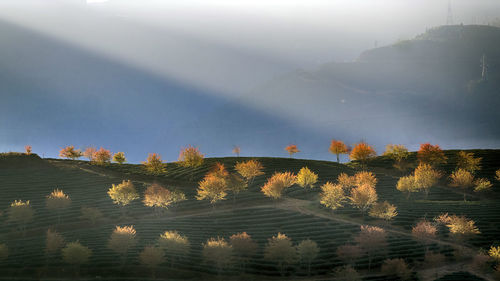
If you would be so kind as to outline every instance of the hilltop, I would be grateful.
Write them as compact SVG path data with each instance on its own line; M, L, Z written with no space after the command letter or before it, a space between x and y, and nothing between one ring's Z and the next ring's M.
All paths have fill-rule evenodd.
M0 181L3 193L0 199L1 209L5 210L13 200L29 200L36 213L34 222L30 224L24 238L7 219L7 211L0 219L3 224L0 234L0 242L7 243L12 252L5 264L0 265L0 275L27 278L35 275L54 278L64 278L67 274L60 258L56 256L45 268L44 246L45 232L50 225L59 231L68 242L77 240L92 249L93 253L90 264L82 267L82 276L101 276L106 279L115 278L143 279L149 272L137 263L137 254L144 246L155 242L161 233L167 230L176 230L189 238L192 246L189 257L174 268L161 266L156 277L171 279L187 279L191 278L216 279L215 270L201 260L201 245L210 237L228 237L237 232L247 231L257 242L260 249L247 266L247 273L242 279L280 280L276 267L262 259L262 250L268 238L281 232L289 236L295 244L307 238L317 242L322 250L312 264L312 273L319 278L305 280L332 280L332 269L344 264L336 254L337 247L351 241L363 224L386 228L389 238L386 257L403 257L422 276L433 276L433 270L422 266L425 249L411 237L411 228L422 218L431 219L442 213L464 215L474 220L482 233L467 241L457 242L442 228L429 248L445 255L448 262L441 270L454 272L471 271L472 275L461 272L442 280L475 280L473 275L489 278L485 273L470 267L470 256L462 258L456 256L457 248L473 252L466 255L474 255L480 248L486 249L498 242L500 213L498 182L494 180L494 172L500 168L500 150L473 150L476 156L483 157L481 171L476 175L490 180L495 184L492 190L480 195L470 192L468 201L464 202L460 191L446 186L446 176L432 189L428 197L423 194L412 195L411 201L394 187L402 173L392 167L392 160L386 157L378 157L369 163L368 170L374 173L378 181L376 188L380 201L386 200L397 206L398 215L390 223L362 215L357 209L348 205L335 211L328 210L318 203L319 186L328 181L335 181L340 173L355 174L359 169L356 163L340 164L334 162L283 158L253 158L263 163L265 175L257 178L234 202L231 194L213 209L208 202L195 200L197 184L216 162L223 163L231 172L236 162L251 159L242 157L206 158L203 165L193 170L171 163L166 164L166 173L159 176L148 175L140 164L111 164L101 167L82 161L54 159L42 159L34 155L11 154L0 157ZM316 188L308 189L294 186L287 190L284 199L275 202L259 192L261 187L274 172L289 171L296 173L305 165L318 174L319 178ZM143 191L153 182L184 192L188 199L159 217L141 203ZM139 242L130 252L128 268L122 269L116 254L105 246L115 225L132 225L136 228ZM128 206L124 215L105 193L113 185L127 179L132 180L141 197ZM45 208L45 197L55 188L60 188L72 198L72 205L62 216L59 225L54 214ZM95 226L80 218L81 206L96 207L105 215ZM365 280L388 280L377 270L367 270L367 258L361 258L355 265ZM446 151L448 163L439 167L447 176L455 168L457 151ZM297 279L307 278L306 267L296 265L288 270ZM221 275L229 281L239 274L234 266ZM371 267L376 268L384 261L382 256L373 260ZM413 152L408 159L414 167L416 159Z

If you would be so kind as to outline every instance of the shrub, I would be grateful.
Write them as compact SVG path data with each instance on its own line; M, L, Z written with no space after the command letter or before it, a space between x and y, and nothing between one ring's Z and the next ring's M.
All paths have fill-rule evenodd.
M297 147L297 145L293 144L291 144L286 147L285 146L285 150L289 153L290 158L291 158L293 154L300 152L300 151Z
M160 155L159 155L155 153L150 153L147 159L143 164L147 172L152 175L160 175L166 172L165 164L162 161Z
M321 186L322 193L321 191L320 196L320 203L326 207L331 209L334 210L338 208L342 207L344 202L347 198L344 193L344 191L341 185L336 185L330 182L328 182Z
M126 162L127 161L125 156L123 152L118 152L113 155L113 161L119 163L117 164L122 164Z
M155 279L156 277L156 268L161 264L165 262L165 256L164 251L157 247L153 246L146 246L139 254L139 262L143 265L151 269L152 278Z
M331 153L336 155L337 160L338 164L340 162L339 155L342 154L348 154L349 152L349 147L345 144L342 141L333 139L330 144L329 151Z
M422 164L425 164L434 165L446 163L447 158L446 157L441 149L439 145L432 145L429 143L425 143L420 145L420 149L417 153L417 157Z
M230 244L226 240L222 238L209 238L203 246L202 254L206 262L214 264L219 274L226 268L230 265L231 261L232 253L232 248Z
M284 172L280 173L276 172L272 177L268 179L265 185L261 188L261 192L265 195L274 199L278 199L282 197L284 190L289 187L296 183L296 176L290 172Z
M395 217L398 214L396 210L396 206L389 203L389 202L385 201L383 202L379 202L374 204L370 210L369 215L376 218L383 219L388 221Z
M301 169L297 175L297 184L302 187L306 187L313 188L316 183L318 179L318 175L310 170L309 168L305 167L301 168Z
M245 162L237 162L235 166L235 170L242 176L251 183L252 183L255 177L262 175L264 175L263 168L262 164L259 161L255 160L249 160Z
M160 248L164 250L167 256L171 263L171 266L173 266L174 262L178 261L187 256L189 252L190 248L190 243L187 237L181 235L176 231L165 231L160 237L158 241Z
M267 244L264 250L264 258L269 261L277 264L277 267L281 275L284 276L289 265L294 264L297 260L297 250L295 246L293 246L291 239L284 234L279 233L276 235L269 239Z
M381 272L386 275L389 276L394 276L398 277L402 280L406 280L410 279L411 275L411 269L408 268L408 266L404 260L400 258L395 258L397 259L389 259L385 260L381 267Z
M297 251L300 261L306 265L308 269L308 275L310 275L311 271L311 264L313 260L317 258L320 249L317 244L317 243L309 239L300 242L297 247Z
M85 220L89 220L93 226L94 225L95 225L97 221L101 219L103 216L102 212L97 208L93 207L82 207L81 210L81 218Z
M135 246L137 242L136 239L136 229L132 226L127 226L119 227L121 226L116 226L108 242L108 248L110 249L122 257L122 262L125 263L126 259L129 249Z
M81 151L79 149L75 149L74 146L67 146L69 147L62 148L60 151L59 156L63 158L66 158L74 160L80 158L82 155Z

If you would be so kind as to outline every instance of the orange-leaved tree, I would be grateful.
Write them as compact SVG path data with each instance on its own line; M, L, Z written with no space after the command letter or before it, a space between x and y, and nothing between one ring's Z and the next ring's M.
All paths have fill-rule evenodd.
M420 145L420 149L417 153L417 157L420 162L426 164L432 165L432 166L445 163L447 159L439 145L433 145L429 143L425 143Z
M343 141L332 139L331 144L330 142L329 152L336 155L337 161L338 162L340 162L339 156L341 155L339 154L348 154L349 152L349 148Z
M261 188L261 192L263 192L265 196L275 199L281 198L285 189L291 186L296 183L297 177L293 173L289 172L276 172L272 177L268 179L265 185Z
M229 174L226 169L224 165L220 163L216 163L212 170L206 174L203 180L199 182L199 186L197 190L197 194L196 199L201 200L208 199L214 208L217 201L225 199L227 194L228 186L228 180Z
M32 151L32 146L28 145L26 145L25 148L25 154L27 155L31 155Z
M94 153L98 150L94 147L87 147L83 153L83 156L87 158L88 160L92 162L94 159Z
M81 151L79 149L75 149L74 146L68 146L66 147L61 149L59 155L60 157L74 160L80 158L82 155Z
M255 177L259 176L264 174L263 169L264 168L260 162L256 160L249 160L245 162L237 162L235 166L235 170L242 176L251 184L253 181Z
M297 146L298 145L292 144L288 145L285 149L289 154L290 158L291 158L293 154L300 152L300 151Z
M160 175L166 172L165 164L161 161L161 156L155 153L149 153L147 160L142 164L144 165L147 172L153 175Z
M373 226L369 226L361 226L361 230L359 234L355 236L354 241L357 242L360 247L368 256L368 260L369 262L368 267L370 270L372 260L374 256L378 254L382 254L387 248L386 231L379 227Z
M189 146L185 148L181 148L181 150L179 154L178 161L179 164L184 167L194 168L202 165L203 163L204 156L200 151L198 147L194 147L190 145L187 145Z
M234 146L232 151L235 155L236 154L237 157L241 156L240 155L241 150L239 146Z
M366 167L367 161L373 157L375 157L376 153L372 146L371 146L364 142L360 142L353 147L350 154L350 159L360 161L363 167Z
M93 157L93 162L99 165L103 165L109 163L110 163L112 155L110 151L101 147L100 149L94 152Z

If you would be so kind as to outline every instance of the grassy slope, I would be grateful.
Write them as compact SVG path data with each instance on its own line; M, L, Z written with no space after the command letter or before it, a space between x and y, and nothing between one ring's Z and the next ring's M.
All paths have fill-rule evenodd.
M27 235L23 237L13 230L14 226L6 222L6 214L0 217L0 241L8 244L12 253L4 267L0 271L2 275L33 274L44 265L43 248L44 233L49 225L57 225L56 214L46 211L44 198L54 188L61 188L74 200L71 208L62 215L62 224L55 226L68 241L79 240L94 251L90 266L83 269L92 275L120 275L117 256L105 247L107 240L115 225L135 224L140 242L130 255L130 269L126 276L140 276L148 273L137 267L136 254L144 245L153 243L160 233L166 230L177 230L188 236L193 246L191 257L173 271L168 269L168 276L188 277L212 271L200 261L201 243L210 237L219 236L226 237L240 231L246 231L254 237L262 248L267 239L278 232L284 232L296 242L309 238L317 242L322 249L319 258L313 263L313 271L318 274L325 274L341 263L334 254L338 246L350 241L359 228L359 223L384 224L379 221L362 217L357 210L347 207L336 211L333 220L330 211L323 209L317 202L318 189L308 190L293 186L287 193L287 202L297 198L300 205L275 204L259 192L265 177L258 178L247 192L241 193L235 205L231 199L218 205L214 212L207 203L193 200L197 183L215 162L222 162L228 167L233 167L236 161L243 161L247 158L207 158L205 164L192 172L173 163L168 164L166 175L158 177L147 176L140 165L121 165L113 164L103 168L89 165L85 162L49 159L43 160L36 157L12 156L0 158L0 185L3 191L0 201L3 210L15 199L30 200L36 211L35 221L30 225ZM422 260L423 249L407 235L416 221L423 217L431 218L442 212L464 214L476 220L482 234L471 241L474 247L487 247L494 243L500 233L500 207L497 203L500 192L492 191L482 198L471 196L467 203L463 203L461 194L446 187L434 188L428 198L418 195L409 201L395 189L398 173L392 168L389 160L379 156L370 166L379 180L377 191L381 200L386 200L397 205L399 214L391 225L389 257L404 256L409 262ZM146 184L155 181L183 190L190 200L182 203L174 210L160 218L152 216L152 211L137 201L127 207L127 216L120 219L120 211L107 196L106 192L112 183L118 183L124 179L132 179L142 194ZM320 174L320 183L334 180L340 172L354 173L355 169L348 166L325 161L272 158L258 158L265 166L266 178L276 171L290 170L296 172L304 165ZM479 176L492 179L495 170L500 168L500 151L489 151L483 150L474 152L483 158L483 169ZM95 227L78 219L80 206L95 206L102 210L106 218ZM274 268L262 260L260 255L249 265L249 272L276 276ZM440 167L448 172L453 168L455 151L448 151L450 164ZM449 255L451 251L450 245L432 246ZM52 276L64 276L62 269L52 270ZM385 279L374 274L366 280ZM51 261L52 266L62 262L57 258ZM304 275L304 269L296 269L296 274ZM358 266L362 269L367 261L361 261ZM447 239L445 234L440 239Z

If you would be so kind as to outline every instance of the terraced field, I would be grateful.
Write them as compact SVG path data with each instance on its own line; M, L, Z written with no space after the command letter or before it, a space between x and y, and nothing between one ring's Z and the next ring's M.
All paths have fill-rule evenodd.
M153 177L147 174L141 165L116 164L100 167L85 162L53 159L41 159L36 156L0 156L0 209L4 211L0 219L0 242L9 246L9 257L0 266L0 276L7 280L11 278L43 278L62 279L72 276L71 269L64 265L60 257L47 260L44 253L46 229L53 227L68 241L79 241L93 250L90 263L81 268L81 278L95 279L99 276L104 279L147 280L150 272L138 263L137 254L144 246L154 244L161 233L167 230L176 230L189 238L192 247L189 256L171 268L167 262L158 271L157 278L170 280L183 279L197 280L206 279L246 280L269 279L334 280L333 269L344 264L336 254L338 246L352 242L361 225L376 225L386 229L389 243L386 252L375 257L369 270L367 257L359 259L354 265L364 280L387 280L391 278L380 273L379 267L386 258L404 258L413 268L412 280L420 279L425 251L424 246L412 239L410 230L420 218L430 219L443 212L466 216L474 220L482 233L464 244L452 240L446 232L441 232L430 246L431 250L443 253L447 258L449 269L458 273L447 276L432 276L441 280L480 280L492 278L489 272L474 271L469 267L470 259L457 260L454 255L455 248L460 248L475 252L499 243L500 227L500 187L494 179L494 171L500 168L500 150L479 150L474 153L483 158L482 170L478 176L489 178L495 185L492 190L482 195L470 194L468 201L464 203L462 193L446 186L446 179L432 189L428 197L414 193L409 200L395 188L400 172L394 169L389 159L380 157L370 163L369 169L375 173L379 182L376 187L380 200L386 200L397 206L398 215L389 223L362 215L358 210L349 206L333 211L325 209L318 202L319 188L305 189L295 186L287 190L285 198L278 201L267 199L259 189L274 172L285 171L298 172L304 165L319 174L318 186L327 181L334 181L340 173L354 174L357 169L355 164L347 165L324 161L272 158L257 158L265 166L265 176L258 177L249 188L233 201L231 196L213 208L206 202L194 200L197 183L216 162L224 163L230 171L236 162L248 158L208 158L200 168L191 170L169 162L165 175ZM201 257L202 244L210 237L225 237L244 230L258 242L259 249L248 265L244 277L233 267L218 276L214 268L204 263ZM138 199L126 207L125 216L105 193L113 185L125 179L131 179L141 195L149 184L157 182L174 189L182 190L189 198L159 218ZM279 232L285 233L296 243L306 239L314 240L321 249L318 258L312 262L312 276L308 276L306 267L299 264L289 267L287 277L281 277L274 265L262 259L263 249L268 239ZM121 265L118 256L105 246L115 225L134 225L140 242L129 252L126 269ZM35 219L28 227L25 235L16 230L16 225L7 222L7 209L12 200L30 200L35 212ZM45 198L54 188L60 188L73 199L71 207L62 214L59 222L56 214L45 207ZM81 206L98 207L105 217L95 225L80 219ZM448 174L453 170L456 151L447 151L449 163L439 168ZM464 270L456 270L457 262L464 266ZM415 161L415 155L411 155L410 161Z

